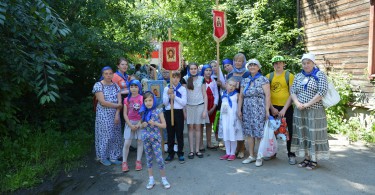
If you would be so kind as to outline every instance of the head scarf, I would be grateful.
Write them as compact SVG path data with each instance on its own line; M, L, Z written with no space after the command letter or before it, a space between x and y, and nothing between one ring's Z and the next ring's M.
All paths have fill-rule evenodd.
M310 73L306 73L303 69L301 72L305 77L309 77L307 82L306 83L305 85L304 83L304 90L308 89L307 88L307 86L310 80L310 77L312 77L317 81L319 81L319 79L316 74L318 73L320 69L319 68L315 66L311 72Z
M109 70L113 70L110 66L106 66L102 68L101 72L101 78L100 76L99 81L102 81L104 78L102 75L104 72L104 71Z
M235 63L234 61L233 63L233 68L232 72L235 73L242 73L246 71L246 63L247 63L245 55L243 55L244 59L244 61L241 68L239 69L236 68Z
M212 71L212 69L211 65L207 64L205 64L202 68L200 75L200 76L204 76L204 73L207 68L210 68ZM212 76L213 72L213 70L211 73Z
M229 64L233 66L233 60L229 59L224 59L222 62L223 69L225 64Z
M150 91L146 91L144 94L144 95L148 93L151 93L153 98L153 106L151 108L147 108L145 104L146 103L143 103L139 111L139 112L141 115L143 111L142 120L142 121L147 122L151 119L151 113L155 108L156 110L157 104L157 100L155 95Z
M128 87L129 93L127 99L129 103L130 98L132 95L131 91L130 90L130 86L133 85L137 85L139 89L139 92L138 92L141 96L142 94L142 87L141 83L137 80L133 79L135 80L131 80L129 83Z

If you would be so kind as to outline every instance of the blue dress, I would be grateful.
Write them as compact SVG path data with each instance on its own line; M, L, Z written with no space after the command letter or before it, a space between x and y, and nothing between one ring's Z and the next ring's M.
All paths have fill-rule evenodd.
M95 132L95 144L96 154L97 158L103 160L108 158L113 160L118 159L121 155L122 142L121 129L121 122L115 125L114 119L115 121L116 108L111 108L102 106L99 102L96 109ZM104 100L113 103L118 103L117 95L120 91L118 84L103 85L99 82L94 84L93 91L94 95L97 92L103 92Z
M262 76L255 80L253 86L249 86L245 94L244 91L243 108L243 135L252 137L261 138L263 137L263 131L265 120L266 110L265 94L262 87L265 84L269 84L269 80L266 77ZM247 78L241 83L241 87L245 89L251 79Z

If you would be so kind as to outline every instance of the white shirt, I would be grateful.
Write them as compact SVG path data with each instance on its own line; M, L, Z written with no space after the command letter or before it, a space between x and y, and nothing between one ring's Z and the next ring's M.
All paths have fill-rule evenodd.
M187 101L187 95L186 88L183 86L182 86L177 90L180 92L181 96L181 98L177 97L176 92L175 91L174 105L174 109L183 109L184 106L185 108ZM169 99L168 91L169 87L167 85L164 89L163 96L163 103L165 106L165 110L170 110L170 97ZM175 89L174 85L173 88Z

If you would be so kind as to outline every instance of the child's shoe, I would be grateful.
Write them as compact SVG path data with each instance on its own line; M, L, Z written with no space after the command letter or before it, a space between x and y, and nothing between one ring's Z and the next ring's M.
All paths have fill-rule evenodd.
M147 185L146 184L146 189L150 190L151 189L155 186L155 181L150 179L149 180L149 181Z
M165 160L165 163L167 163L171 162L174 158L174 156L170 155L169 154Z
M236 156L234 155L230 155L227 160L230 161L232 161L236 159Z
M135 170L138 171L142 170L142 165L141 161L136 161L136 165Z
M182 156L182 155L178 157L179 163L181 164L185 163L184 156Z
M124 172L128 172L129 170L127 162L122 162L122 171Z
M222 156L221 155L220 160L226 160L231 156L226 154Z
M169 183L166 179L162 179L162 184L165 189L169 189L171 187Z
M244 158L244 151L243 153L242 151L238 153L237 158L241 159Z

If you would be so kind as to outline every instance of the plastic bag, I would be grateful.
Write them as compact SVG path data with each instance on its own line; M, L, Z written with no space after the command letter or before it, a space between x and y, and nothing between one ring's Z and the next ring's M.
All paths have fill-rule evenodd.
M277 153L278 147L276 138L274 134L274 130L270 128L269 124L269 120L268 119L265 123L264 128L264 132L263 137L260 142L258 152L258 158L269 157L270 157Z
M220 117L220 111L217 111L215 117L215 119L213 125L213 129L215 133L217 132L218 128L218 124Z
M330 81L328 84L328 88L327 93L322 99L323 106L326 108L328 108L337 104L340 100L340 96L338 92L336 90L334 86Z

